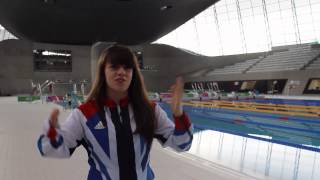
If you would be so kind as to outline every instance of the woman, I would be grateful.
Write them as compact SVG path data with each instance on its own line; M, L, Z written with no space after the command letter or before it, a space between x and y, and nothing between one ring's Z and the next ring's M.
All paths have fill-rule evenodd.
M55 157L70 157L76 148L81 145L87 150L90 168L87 180L150 180L154 178L153 173L149 165L149 155L153 138L157 138L163 147L170 147L178 151L185 151L190 148L192 140L192 126L187 116L183 113L181 103L183 91L183 83L181 78L178 78L173 88L172 111L174 115L175 122L173 123L159 105L152 103L148 100L146 91L138 65L136 57L129 48L117 45L115 45L103 51L100 57L96 74L96 79L85 103L78 108L74 109L64 124L59 127L58 120L59 109L53 110L44 128L44 134L39 137L38 144L39 149L42 156Z

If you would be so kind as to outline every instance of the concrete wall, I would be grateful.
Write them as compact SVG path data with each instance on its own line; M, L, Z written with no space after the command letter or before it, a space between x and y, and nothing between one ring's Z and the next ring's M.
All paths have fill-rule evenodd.
M59 80L67 82L72 79L75 83L84 80L91 81L91 66L90 59L91 47L87 46L76 46L34 43L26 41L16 40L6 40L0 42L0 92L3 94L26 94L31 92L31 85L30 80L41 83L47 80ZM190 53L167 45L151 44L147 45L132 47L133 49L143 51L145 66L152 66L156 69L153 71L143 71L144 78L148 91L167 91L177 75L183 75L186 81L217 81L240 80L278 79L299 80L301 84L291 91L292 96L301 94L309 78L320 78L320 72L316 71L293 71L281 72L259 73L240 74L230 75L201 76L189 76L202 69L207 69L209 70L222 67L247 60L257 58L264 55L266 53L258 53L243 55L237 55L217 57L209 57ZM33 67L33 56L32 49L44 49L51 50L64 49L72 51L72 72L34 72ZM72 90L72 85L56 85L55 90L56 93L63 93L67 90ZM90 83L86 88L87 92L90 88Z
M28 80L32 78L33 74L32 53L32 44L28 42L24 42L15 40L5 40L0 43L0 90L1 94L17 94L15 93L30 91L30 84Z
M151 44L142 47L144 55L144 65L149 65L154 66L158 71L144 71L143 73L144 77L148 90L153 91L164 91L168 90L170 86L174 81L177 75L187 76L189 74L205 68L213 69L229 65L246 60L257 58L265 53L257 53L245 55L237 55L218 57L209 57L195 54L172 47L173 46L155 44Z
M90 81L90 63L89 59L90 55L90 46L76 46L56 45L50 44L34 43L26 41L18 40L6 40L0 42L0 90L1 94L25 94L31 92L31 80L41 83L47 80L56 80L67 81L72 80L76 82L85 79ZM33 61L33 55L32 53L33 49L45 49L49 50L66 49L72 51L72 72L34 72ZM65 85L57 85L55 89L57 93L68 86Z
M33 49L37 49L56 50L58 49L71 50L72 56L72 72L33 72L33 78L37 81L43 82L48 79L49 80L60 80L63 82L67 82L71 81L79 83L81 81L85 80L90 82L91 78L91 73L90 66L91 68L90 59L90 52L91 46L75 46L67 45L49 44L37 43L33 43ZM73 86L70 84L55 84L55 93L61 95L65 94L66 91L72 91ZM87 93L90 87L89 83L86 88ZM80 89L80 84L76 84L79 91Z

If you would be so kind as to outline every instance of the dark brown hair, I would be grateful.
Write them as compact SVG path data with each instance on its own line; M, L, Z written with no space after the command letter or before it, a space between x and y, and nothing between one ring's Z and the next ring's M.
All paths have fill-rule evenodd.
M107 62L115 66L119 65L123 65L127 68L132 68L133 70L132 79L128 91L129 100L132 105L135 120L136 124L136 131L133 133L138 133L144 137L150 147L152 142L155 126L155 113L154 108L149 100L148 101L147 93L141 73L138 64L137 59L133 52L128 48L124 46L118 45L114 45L106 49L102 52L98 61L95 78L95 80L90 91L86 102L92 101L92 100L96 102L100 110L104 109L102 100L107 97L107 84L104 71L106 66Z

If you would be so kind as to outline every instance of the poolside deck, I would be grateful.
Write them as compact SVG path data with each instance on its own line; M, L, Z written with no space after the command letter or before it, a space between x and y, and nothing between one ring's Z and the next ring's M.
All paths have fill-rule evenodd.
M42 129L43 120L47 117L51 109L57 105L52 104L30 103L18 103L15 97L0 97L0 115L1 113L0 123L0 180L19 180L23 179L30 180L65 180L63 179L73 180L86 179L88 169L86 152L83 148L79 148L70 159L54 159L42 158L37 150L36 143L38 136ZM262 176L260 177L250 175L235 171L226 167L210 162L187 153L178 154L168 149L161 148L159 144L154 143L153 149L151 153L151 164L155 172L156 180L211 180L215 179L220 180L231 180L236 179L240 180L263 179L269 179ZM65 119L70 111L61 111L60 119Z

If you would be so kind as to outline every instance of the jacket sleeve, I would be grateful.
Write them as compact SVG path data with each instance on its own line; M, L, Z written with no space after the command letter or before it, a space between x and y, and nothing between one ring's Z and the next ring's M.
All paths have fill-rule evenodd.
M38 143L38 148L42 156L48 157L63 158L67 158L71 156L75 149L75 148L79 146L82 139L84 135L83 129L81 123L82 113L78 109L74 109L65 122L58 128L50 127L49 120L45 121L43 129L43 134L39 136Z
M170 147L179 152L188 150L190 149L193 138L193 128L191 123L188 117L185 113L180 117L174 117L174 123L169 119L166 112L158 105L156 105L155 108L155 112L157 123L156 129L155 132L155 138L157 138L164 148L165 147Z

